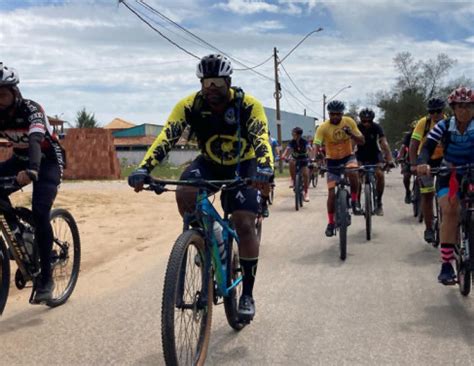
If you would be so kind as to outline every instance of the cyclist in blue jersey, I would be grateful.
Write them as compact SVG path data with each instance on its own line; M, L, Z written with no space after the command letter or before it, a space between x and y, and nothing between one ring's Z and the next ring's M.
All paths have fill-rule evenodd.
M442 166L453 167L469 164L474 164L474 93L470 88L460 87L452 92L448 98L448 102L454 113L453 117L444 119L438 122L430 132L418 158L417 174L421 176L430 174L430 168L428 162L439 141L443 144L444 152ZM455 184L449 184L451 179L456 179L460 183L461 176L459 170L456 175L451 176L449 172L445 174L440 174L437 194L442 218L440 229L440 247L442 263L441 271L437 280L444 285L452 285L456 283L456 274L451 263L454 259L454 249L458 239L458 227L460 219L460 199L454 190Z

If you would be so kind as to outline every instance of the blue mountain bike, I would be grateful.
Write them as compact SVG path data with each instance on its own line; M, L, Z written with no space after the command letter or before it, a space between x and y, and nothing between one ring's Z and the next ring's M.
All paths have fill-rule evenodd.
M209 199L209 194L233 189L249 184L249 180L238 178L231 180L210 181L200 180L179 181L171 180L154 180L150 178L145 189L153 191L158 194L168 191L166 185L194 187L198 189L195 212L185 215L183 231L174 244L168 261L164 284L162 303L162 342L165 361L167 365L201 365L205 362L211 329L212 307L219 303L219 299L223 299L224 307L228 323L234 329L238 331L248 325L249 321L238 316L238 302L242 289L242 271L240 267L238 246L239 238L231 223L228 213L221 217Z

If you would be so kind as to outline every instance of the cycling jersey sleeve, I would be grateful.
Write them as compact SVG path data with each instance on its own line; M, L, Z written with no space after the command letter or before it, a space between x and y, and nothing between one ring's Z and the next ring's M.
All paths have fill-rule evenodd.
M321 124L317 129L315 134L314 139L313 138L315 144L320 146L323 144L324 138L324 134L323 127Z
M39 172L40 165L42 157L41 148L41 144L44 139L44 134L38 133L39 132L34 132L29 135L29 147L28 151L29 159L29 169L34 171Z
M421 141L423 137L426 123L426 117L422 118L418 121L414 130L411 136L411 138L417 141Z
M269 168L273 169L273 156L269 140L268 129L268 121L263 107L261 103L253 97L246 95L244 101L244 108L250 105L252 106L252 111L246 123L248 132L248 138L254 149L258 167L261 168Z
M156 165L165 159L172 147L177 143L187 124L186 117L186 110L191 110L195 95L193 94L177 103L171 113L165 125L162 130L146 153L145 156L140 165L141 168L146 168L150 173Z
M429 160L437 146L441 141L443 137L447 130L446 120L440 120L435 126L432 130L428 133L427 138L418 157L417 162L419 164L426 164Z
M377 126L378 134L379 135L379 139L385 137L385 133L384 132L383 127L378 124L375 126Z
M41 144L47 131L47 118L42 107L34 101L28 100L26 104L26 109L28 112L26 117L29 124L28 133L29 138L28 147L29 169L39 172L40 165L42 157Z
M362 134L358 127L356 122L351 118L349 117L347 120L348 123L350 128L351 128L352 132L355 136L362 136Z
M403 143L402 143L405 147L409 147L411 139L411 137L412 133L408 132L405 136L403 140Z

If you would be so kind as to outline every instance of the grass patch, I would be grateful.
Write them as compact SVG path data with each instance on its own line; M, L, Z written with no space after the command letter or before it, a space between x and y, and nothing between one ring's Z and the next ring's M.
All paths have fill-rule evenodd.
M186 168L187 164L180 166L174 166L167 164L159 164L152 172L152 176L153 176L165 179L178 179L181 175L185 168ZM138 167L136 166L121 167L121 177L126 178Z

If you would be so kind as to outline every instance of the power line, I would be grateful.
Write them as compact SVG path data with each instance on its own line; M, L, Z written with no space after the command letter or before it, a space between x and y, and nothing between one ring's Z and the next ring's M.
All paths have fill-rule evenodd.
M170 43L184 52L193 57L197 59L201 58L186 49L175 42L165 35L160 31L152 25L140 15L140 14L127 4L125 0L121 0L120 2L125 6L147 25Z
M239 71L251 71L260 76L270 81L274 82L275 80L255 70L255 68L262 65L270 59L258 65L250 67L238 59L221 50L185 28L174 21L162 13L152 7L141 0L135 0L136 2L169 22L193 37L194 38L202 42L213 49L228 57L232 60L244 67L244 69L233 69ZM178 45L153 27L141 17L126 3L126 0L120 0L127 8L133 12L143 21L153 29L174 45L178 47L187 53L197 58L197 56L184 49L185 48Z
M310 102L314 103L318 103L320 101L316 101L311 99L306 96L304 92L302 92L293 80L286 69L280 61L280 65L290 81L295 88L304 98Z

